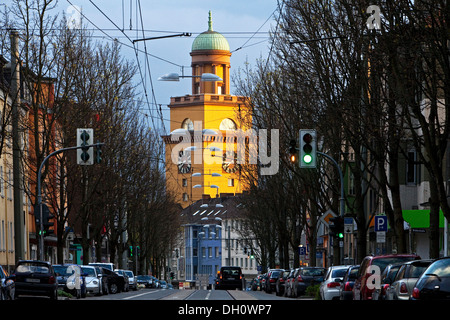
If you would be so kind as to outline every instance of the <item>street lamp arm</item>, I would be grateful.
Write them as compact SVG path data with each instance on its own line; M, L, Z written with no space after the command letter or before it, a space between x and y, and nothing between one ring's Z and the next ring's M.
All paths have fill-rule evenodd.
M133 45L136 42L150 40L162 39L166 38L179 37L185 36L189 37L193 34L191 33L186 32L178 34L164 36L152 37L142 39L138 39L132 40Z

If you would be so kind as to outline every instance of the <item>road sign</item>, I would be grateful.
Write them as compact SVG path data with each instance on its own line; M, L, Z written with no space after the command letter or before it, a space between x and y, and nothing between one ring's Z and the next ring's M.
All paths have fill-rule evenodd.
M375 216L375 232L382 232L380 231L386 232L388 228L387 216L377 215L379 216Z
M344 218L344 233L349 234L353 233L354 229L354 221L352 217L348 217Z
M329 226L330 221L329 220L334 217L338 217L337 216L331 209L329 210L328 210L321 216L320 220L327 226Z
M299 254L300 256L305 255L306 255L306 247L300 247L299 245L298 250L299 248Z
M380 232L376 232L376 242L379 243L385 243L386 241L386 232L382 231L378 231Z

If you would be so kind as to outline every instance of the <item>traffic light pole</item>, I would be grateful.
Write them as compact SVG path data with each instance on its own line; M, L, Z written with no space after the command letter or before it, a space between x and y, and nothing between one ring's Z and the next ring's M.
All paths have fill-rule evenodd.
M338 170L339 175L340 179L340 194L341 192L340 199L340 210L339 214L343 219L345 212L345 208L344 187L344 183L343 174L341 169L336 160L332 157L322 152L317 151L317 155L318 154L325 157L331 161L334 164ZM343 247L340 247L340 263L343 264Z
M84 147L98 147L104 145L104 143L98 143L85 146L79 146L64 148L55 151L49 154L43 161L40 166L38 171L37 186L37 204L39 207L39 212L40 216L39 219L39 227L40 231L39 240L39 252L38 259L43 261L44 257L44 236L43 229L44 231L43 212L42 202L41 185L41 181L42 171L43 167L48 160L53 156L66 151L80 149Z

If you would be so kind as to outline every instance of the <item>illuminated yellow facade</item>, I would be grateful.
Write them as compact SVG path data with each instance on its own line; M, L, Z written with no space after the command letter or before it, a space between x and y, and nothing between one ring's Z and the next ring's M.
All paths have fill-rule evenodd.
M242 193L245 189L241 167L236 161L237 149L236 138L232 135L241 130L246 132L249 114L247 110L245 97L230 95L230 60L231 54L227 40L219 33L212 30L212 24L210 15L208 31L201 34L194 40L191 51L192 63L192 94L179 97L171 97L170 105L171 135L164 137L166 148L166 178L167 190L174 192L179 203L184 207L199 199L204 195L208 195L213 198L220 194L233 194ZM200 76L205 73L211 73L221 77L221 81L208 82L200 81ZM191 151L185 149L189 147L196 147ZM217 151L211 151L212 146Z

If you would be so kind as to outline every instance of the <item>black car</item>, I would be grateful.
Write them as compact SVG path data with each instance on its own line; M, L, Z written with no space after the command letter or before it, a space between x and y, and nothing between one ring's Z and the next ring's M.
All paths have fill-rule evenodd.
M415 300L450 300L450 257L447 257L439 259L435 261L426 269L418 280L413 290L412 299Z
M14 271L10 278L14 281L14 297L16 298L21 295L46 296L53 300L57 299L58 282L52 266L49 262L34 260L19 260L17 263Z
M124 277L119 275L116 273L110 270L105 268L101 268L102 273L102 277L106 278L108 286L108 292L112 294L120 293L121 292L125 290L126 285Z
M13 282L12 280L8 278L9 276L6 270L5 271L1 265L0 267L0 300L10 300L14 299L12 290Z
M355 280L356 280L359 268L359 265L357 265L349 267L345 274L340 286L340 300L353 300L353 287Z
M282 269L270 269L267 276L266 284L265 289L266 293L270 293L276 289L276 284L277 280L280 276L284 270Z
M283 270L278 277L276 283L275 287L275 291L277 296L283 296L285 292L285 287L286 279L290 272L290 270Z
M137 284L139 285L143 285L147 288L152 288L153 286L153 279L148 275L138 275L137 278Z
M298 296L306 294L306 289L310 286L319 284L323 282L326 270L325 268L317 267L301 267L295 275L294 282L294 296Z
M239 267L230 266L228 267L222 267L218 273L216 284L216 289L238 289L242 290L244 280L241 268Z

